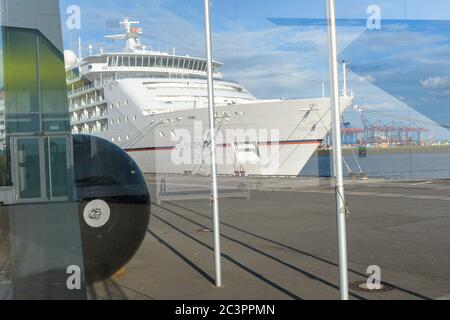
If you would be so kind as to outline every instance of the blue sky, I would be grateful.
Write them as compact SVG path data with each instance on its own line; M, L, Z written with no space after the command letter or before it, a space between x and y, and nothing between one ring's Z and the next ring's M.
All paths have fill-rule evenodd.
M370 31L364 25L338 27L341 56L352 64L352 72L349 76L349 87L355 91L356 103L368 109L368 117L406 122L413 121L433 129L436 137L449 138L447 130L440 129L431 120L450 125L450 22L450 0L337 0L337 16L341 19L368 19L367 8L371 5L377 5L381 8L382 30ZM325 1L308 0L213 0L213 13L214 49L216 58L224 63L225 77L242 83L259 98L293 98L320 96L322 82L328 86L327 31L325 27L283 22L295 19L325 19ZM203 12L203 0L111 0L104 2L81 0L60 0L64 21L67 16L64 12L69 5L75 4L81 6L82 30L64 30L65 48L75 49L78 36L82 37L85 48L91 43L97 52L101 46L105 51L119 50L122 44L109 42L102 36L122 32L115 22L127 16L141 21L145 33L143 43L156 50L172 50L175 46L177 53L204 57ZM357 115L350 112L346 116L358 126ZM388 23L388 19L396 19L399 23ZM273 23L275 18L282 23Z

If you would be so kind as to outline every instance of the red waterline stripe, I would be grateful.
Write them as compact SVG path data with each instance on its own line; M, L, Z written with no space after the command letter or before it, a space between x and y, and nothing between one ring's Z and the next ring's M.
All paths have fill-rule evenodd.
M152 151L169 151L174 150L176 149L175 145L174 147L153 147L145 148L129 149L125 149L125 151L130 153L135 152Z
M298 140L294 141L289 141L271 142L257 143L260 145L299 145L316 144L320 144L324 141L322 140ZM169 151L174 150L177 148L174 146L168 146L166 147L155 147L143 148L129 149L125 149L125 151L130 153L134 152L155 151ZM217 146L225 148L227 147L231 147L231 144L220 144Z
M274 142L258 143L261 145L297 145L316 144L320 144L324 141L322 140L296 140L292 141L286 141Z

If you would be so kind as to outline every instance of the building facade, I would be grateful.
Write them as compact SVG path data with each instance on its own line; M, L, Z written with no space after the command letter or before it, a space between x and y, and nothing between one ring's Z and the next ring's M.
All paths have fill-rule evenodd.
M67 284L68 270L80 270L78 277L83 277L83 260L78 209L74 199L73 156L66 87L59 4L59 0L0 0L1 19L0 46L0 241L0 261L7 271L3 271L8 279L0 279L0 296L15 299L82 299L86 296L83 288L69 288Z

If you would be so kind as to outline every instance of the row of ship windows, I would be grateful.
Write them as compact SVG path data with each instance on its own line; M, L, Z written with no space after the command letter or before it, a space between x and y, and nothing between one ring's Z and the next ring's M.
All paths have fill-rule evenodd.
M207 65L206 61L192 59L188 59L167 57L154 57L132 56L119 56L115 57L109 57L107 63L109 67L154 67L171 68L186 69L196 71L200 71L207 72ZM215 64L213 68L214 73L217 73L221 69Z
M121 142L125 140L128 141L130 140L130 136L127 135L125 138L123 138L120 136L116 138L113 137L111 140L114 144L117 140L117 142ZM177 136L174 130L170 131L170 135L175 138ZM159 132L161 133L159 133L162 138L166 137L166 133L162 131Z
M117 140L117 142L121 142L125 140L124 139L127 141L131 140L130 139L130 138L128 135L123 139L120 135L117 139L116 141L116 138L112 138L111 140L114 144Z
M107 130L107 126L102 124L103 125L97 126L91 126L85 127L73 126L71 131L72 131L73 134L94 134L104 132L108 131Z
M121 102L117 102L116 104L117 108L120 108L122 106ZM126 100L124 102L124 106L128 106L129 102L130 101ZM110 104L110 109L113 109L114 108L114 104Z
M122 122L126 123L129 123L129 117L127 117L123 118L123 119L119 117L116 122L113 118L112 120L111 118L110 123L112 125L116 124L114 123L121 124ZM137 116L135 116L137 115L133 116L133 121L137 121Z

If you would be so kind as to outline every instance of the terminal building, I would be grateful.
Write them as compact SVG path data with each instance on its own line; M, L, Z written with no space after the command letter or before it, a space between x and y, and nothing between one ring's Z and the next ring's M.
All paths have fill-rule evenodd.
M66 284L68 266L78 266L82 274L83 266L78 208L74 200L74 185L72 143L68 109L59 5L59 0L0 0L1 19L0 46L0 187L0 264L7 267L0 279L0 298L15 299L79 299L85 296L84 289L68 290Z

